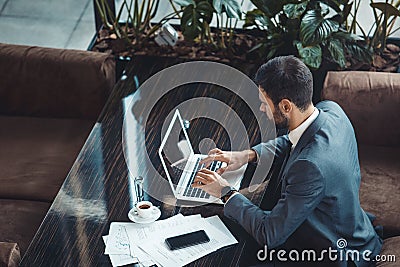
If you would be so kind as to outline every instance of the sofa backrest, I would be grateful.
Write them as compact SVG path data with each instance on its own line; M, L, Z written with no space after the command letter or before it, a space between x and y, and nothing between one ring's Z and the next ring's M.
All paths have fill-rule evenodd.
M106 54L86 51L59 49L5 44L0 44L0 115L30 116L68 118L96 119L104 105L115 82L115 62L112 56Z
M352 122L359 143L364 144L384 146L399 146L400 142L400 74L392 73L364 72L358 71L342 71L338 72L328 72L324 84L322 95L322 100L332 100L338 103L344 110Z

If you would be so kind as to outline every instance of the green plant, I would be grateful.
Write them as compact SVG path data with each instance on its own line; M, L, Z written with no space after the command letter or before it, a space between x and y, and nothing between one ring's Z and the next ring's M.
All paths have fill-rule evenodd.
M348 32L345 26L352 4L347 0L252 0L252 3L258 8L247 13L244 27L256 27L265 33L264 41L252 49L260 52L266 60L281 55L293 54L297 56L307 65L313 69L318 69L324 61L336 63L338 67L343 68L346 66L346 54L349 54L361 61L366 61L370 62L372 58L370 51L361 44L362 38Z
M200 43L209 43L215 45L216 47L225 49L231 47L232 40L234 33L233 29L237 26L237 22L241 17L242 12L241 5L237 0L173 0L176 4L182 7L181 24L181 28L185 39L199 42ZM215 14L216 15L217 25L217 33L213 36L211 32L210 24Z
M359 30L367 42L368 43L368 47L373 49L377 52L382 52L386 45L387 38L399 30L400 30L400 26L393 30L396 20L400 15L400 0L394 1L394 0L382 2L375 2L372 0L370 0L370 5L372 9L375 21L368 31L367 33L357 20L359 14L358 13L361 4L361 0L355 0L354 5L354 10L350 13L351 19L350 17L351 22L347 26L350 32L356 33L357 29Z
M116 38L124 40L127 46L135 47L135 46L143 44L151 35L170 19L175 18L175 14L180 12L176 10L172 13L167 15L157 24L151 24L151 20L156 16L160 0L123 0L117 14L112 11L106 0L95 0L97 10L98 10L104 26L106 29L115 34ZM121 16L127 16L123 19Z

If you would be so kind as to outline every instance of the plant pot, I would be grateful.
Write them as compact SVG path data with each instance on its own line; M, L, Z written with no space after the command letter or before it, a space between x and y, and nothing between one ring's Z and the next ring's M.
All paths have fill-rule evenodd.
M387 44L392 44L396 45L400 47L400 38L396 37L391 37L387 38Z
M313 76L313 96L312 100L314 104L315 104L321 101L321 95L325 79L328 72L329 71L337 70L337 66L332 63L324 62L323 62L318 70L313 70L311 71Z
M232 50L225 50L213 46L209 44L201 44L189 42L182 39L173 48L169 46L158 46L153 39L148 39L146 44L135 48L140 50L135 51L122 42L107 36L106 31L102 26L98 33L94 36L93 40L87 50L114 53L117 61L122 67L129 58L139 56L148 56L146 55L165 57L181 58L185 61L204 60L224 63L236 68L248 74L255 74L255 70L248 70L248 66L259 65L262 63L259 57L255 53L250 54L246 53L262 38L262 32L256 29L235 29L236 34L233 40ZM176 30L180 31L180 25L172 25ZM211 28L212 32L216 32L217 28ZM124 45L127 49L121 49Z

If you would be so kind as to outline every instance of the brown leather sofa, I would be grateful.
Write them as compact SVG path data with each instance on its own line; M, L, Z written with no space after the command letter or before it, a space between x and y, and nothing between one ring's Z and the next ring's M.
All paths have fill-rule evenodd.
M92 128L110 93L115 81L115 62L113 57L102 53L0 44L0 213L0 266L13 266L19 262L19 258L26 250Z
M381 255L395 255L397 262L380 262L376 266L398 266L400 259L400 74L368 72L328 72L322 93L322 99L327 99L335 101L345 110L354 127L359 148L359 156L362 180L360 190L360 202L364 209L377 217L373 224L383 226L384 245Z

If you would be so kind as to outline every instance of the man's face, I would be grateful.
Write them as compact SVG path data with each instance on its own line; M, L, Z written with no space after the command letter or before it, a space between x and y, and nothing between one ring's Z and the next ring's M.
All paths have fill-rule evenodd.
M288 128L289 124L288 118L282 112L279 108L279 107L274 105L272 101L260 87L259 89L259 98L261 102L260 108L260 112L261 111L266 114L269 119L274 119L277 128L281 129Z

